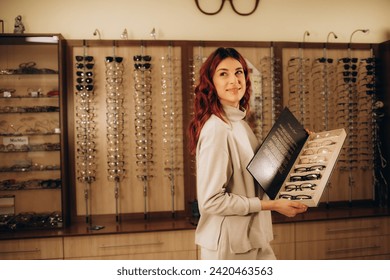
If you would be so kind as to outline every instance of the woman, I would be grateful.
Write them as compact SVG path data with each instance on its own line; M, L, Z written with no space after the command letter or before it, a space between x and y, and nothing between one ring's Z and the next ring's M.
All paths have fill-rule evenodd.
M258 146L258 142L254 134L245 120L249 110L249 103L251 88L247 64L242 56L234 48L218 48L209 56L200 69L200 78L199 83L195 89L194 116L189 127L190 152L196 155L197 181L197 193L199 209L201 216L196 231L195 241L201 248L201 259L276 259L269 242L273 239L271 215L270 209L290 217L306 211L307 207L297 201L279 200L270 200L255 183L253 178L246 168Z

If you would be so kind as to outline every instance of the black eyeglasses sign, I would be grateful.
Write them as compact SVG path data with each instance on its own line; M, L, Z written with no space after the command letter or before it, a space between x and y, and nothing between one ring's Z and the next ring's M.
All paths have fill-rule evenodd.
M195 0L197 7L203 14L210 15L215 15L219 13L223 8L226 1L229 1L234 12L239 15L244 16L248 16L252 14L256 11L259 4L260 0L255 0L255 5L252 11L247 13L242 13L238 11L233 3L235 1L231 0L221 0L221 4L219 8L216 12L207 12L205 11L200 7L199 0Z

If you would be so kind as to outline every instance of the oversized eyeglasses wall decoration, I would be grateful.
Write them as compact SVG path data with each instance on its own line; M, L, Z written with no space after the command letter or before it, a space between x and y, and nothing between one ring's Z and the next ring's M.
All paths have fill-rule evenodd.
M232 8L235 13L241 16L248 16L252 14L256 11L258 6L260 2L260 0L255 0L254 7L250 12L239 12L234 4L234 0L221 0L221 4L217 11L211 12L206 12L206 11L202 9L201 5L199 4L199 0L195 0L196 5L199 10L204 14L209 15L215 15L219 13L220 13L223 8L226 1L230 2L230 4Z

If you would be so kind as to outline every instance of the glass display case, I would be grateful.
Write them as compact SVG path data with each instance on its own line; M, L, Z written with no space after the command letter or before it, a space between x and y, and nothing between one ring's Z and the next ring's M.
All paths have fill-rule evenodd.
M66 131L64 124L66 110L63 96L64 92L64 66L62 54L64 41L61 35L57 34L30 35L10 34L0 34L0 230L11 230L45 228L59 228L64 226L64 216L66 204L66 197L65 193L66 181Z

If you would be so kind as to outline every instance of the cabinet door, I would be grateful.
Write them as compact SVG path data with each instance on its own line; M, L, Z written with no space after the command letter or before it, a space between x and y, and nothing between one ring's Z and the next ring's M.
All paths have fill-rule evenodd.
M63 259L63 247L62 238L38 238L36 239L30 239L8 240L4 240L0 241L0 260L21 260L44 259Z
M339 259L380 258L380 256L388 255L390 251L389 235L390 231L389 223L390 219L387 217L376 217L372 218L347 219L327 221L300 223L296 223L296 259Z
M63 226L63 193L66 162L64 148L63 114L65 110L62 105L61 45L62 39L60 35L36 36L0 35L0 229L14 230L29 228L57 228Z
M194 240L194 231L190 230L183 230L181 231L151 232L145 233L122 234L70 237L64 237L64 253L65 259L161 259L184 259L188 258L192 259L196 259L196 248Z
M287 223L285 224L273 224L273 230L274 238L271 244L277 259L282 260L291 260L295 259L295 223Z
M352 259L367 258L376 259L378 256L387 255L390 249L389 234L384 236L373 236L354 238L323 240L304 242L298 242L296 245L296 259L301 260L308 260L339 259Z
M390 219L386 217L375 217L371 218L346 219L326 221L299 223L296 224L296 241L301 242L323 240L341 239L372 236L380 236L390 234Z

